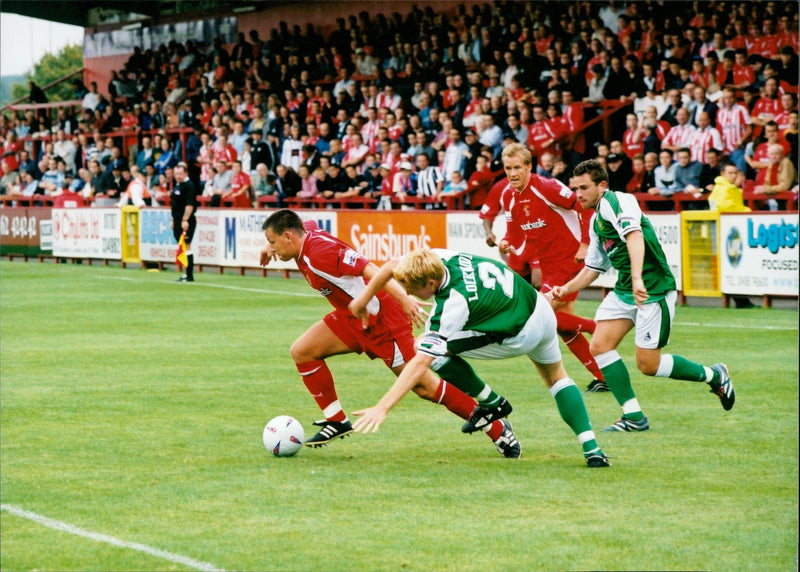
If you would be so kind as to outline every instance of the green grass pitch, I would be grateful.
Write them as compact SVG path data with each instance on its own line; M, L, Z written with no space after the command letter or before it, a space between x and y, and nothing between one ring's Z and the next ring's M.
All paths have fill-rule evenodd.
M298 417L310 435L320 413L299 379L287 351L292 341L330 309L302 280L202 273L197 284L174 284L175 273L108 267L5 262L0 267L1 459L0 566L5 570L190 570L192 565L47 527L7 510L10 505L82 529L231 570L307 571L638 570L797 570L798 510L798 319L796 311L680 307L668 350L705 364L727 361L737 390L737 405L726 413L705 385L645 377L634 370L632 337L620 347L653 430L643 434L597 434L614 466L600 470L586 469L575 437L561 421L552 398L525 359L473 363L478 371L515 405L511 418L524 449L518 462L501 458L484 434L461 435L461 422L443 409L410 395L395 409L377 434L359 435L289 458L273 458L261 445L261 430L268 419L281 413ZM329 359L346 411L373 404L392 382L391 372L362 355ZM596 431L614 421L620 412L610 394L584 394ZM566 368L583 388L590 377L570 354L565 354ZM592 316L597 301L578 301L578 312Z

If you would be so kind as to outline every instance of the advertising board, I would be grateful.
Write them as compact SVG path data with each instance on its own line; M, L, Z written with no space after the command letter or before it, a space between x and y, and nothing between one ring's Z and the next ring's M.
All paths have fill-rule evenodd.
M742 214L722 214L720 222L720 236L721 248L720 259L721 291L726 294L798 296L800 279L798 272L798 214L775 215Z

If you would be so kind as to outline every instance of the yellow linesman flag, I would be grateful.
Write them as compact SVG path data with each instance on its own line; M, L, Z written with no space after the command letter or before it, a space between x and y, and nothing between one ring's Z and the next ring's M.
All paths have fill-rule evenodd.
M185 231L180 236L175 256L175 261L179 268L179 270L183 268L188 267L188 259L186 249Z

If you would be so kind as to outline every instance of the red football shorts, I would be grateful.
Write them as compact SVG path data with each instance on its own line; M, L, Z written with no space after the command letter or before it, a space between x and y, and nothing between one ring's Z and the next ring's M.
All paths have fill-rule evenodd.
M513 271L521 276L526 276L530 275L533 269L539 268L539 260L531 255L523 253L522 256L513 252L509 252L507 258L507 264Z
M415 340L411 323L402 310L401 306L391 296L380 293L381 310L378 316L372 316L368 328L364 329L362 321L347 310L338 309L326 315L323 320L333 333L355 353L365 353L372 359L381 358L389 368L396 367L409 361L415 354Z
M583 265L570 260L569 262L564 262L558 265L553 268L546 264L541 267L542 275L542 286L540 290L543 293L549 292L556 286L562 286L577 275L583 267ZM560 299L563 301L571 301L577 299L579 291L568 295Z

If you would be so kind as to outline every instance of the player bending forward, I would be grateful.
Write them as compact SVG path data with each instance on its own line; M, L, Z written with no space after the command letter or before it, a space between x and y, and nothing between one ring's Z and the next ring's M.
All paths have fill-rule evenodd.
M590 244L584 267L579 274L564 285L553 288L552 293L556 299L563 298L589 285L603 272L612 267L620 272L614 290L606 296L596 311L595 320L597 324L590 346L607 384L622 408L624 415L606 431L644 431L649 429L649 424L640 407L633 390L628 370L616 349L626 334L635 327L636 362L639 369L645 375L708 383L712 393L718 396L725 411L734 406L735 394L726 364L720 363L708 367L690 361L678 355L662 354L662 348L667 344L677 301L676 283L649 219L641 211L633 196L608 189L608 174L604 167L594 159L578 164L573 172L572 185L583 208L596 210L591 219Z
M366 280L370 280L380 269L340 240L319 228L312 222L304 223L295 212L284 209L271 214L262 225L268 244L261 252L260 261L264 266L277 257L284 261L294 260L310 286L325 296L335 309L311 327L291 345L290 353L305 385L326 417L315 423L321 430L305 442L308 446L319 447L334 439L344 437L352 431L352 427L338 399L332 375L325 361L330 356L352 353L366 353L371 359L380 358L396 375L400 375L414 355L414 338L411 320L422 325L419 307L394 280L385 286L393 297L383 291L365 300L368 316L364 322L350 313L347 305L366 289ZM476 405L475 401L457 388L429 372L415 381L413 390L419 397L442 405L463 419L469 419ZM509 458L518 458L522 449L507 420L499 420L483 427L501 454Z
M589 467L607 467L609 463L596 441L580 391L563 369L554 313L547 301L540 297L532 286L502 263L489 259L453 251L420 249L412 252L401 259L387 262L370 281L366 290L349 305L355 315L365 317L368 300L394 277L409 294L424 300L434 297L434 304L426 324L426 332L418 342L416 356L409 362L392 387L375 406L355 413L362 415L354 424L354 431L377 431L391 408L432 370L478 400L478 406L461 431L472 432L511 413L510 405L479 378L463 357L482 359L502 359L525 355L531 359L554 398L562 418L576 434Z

